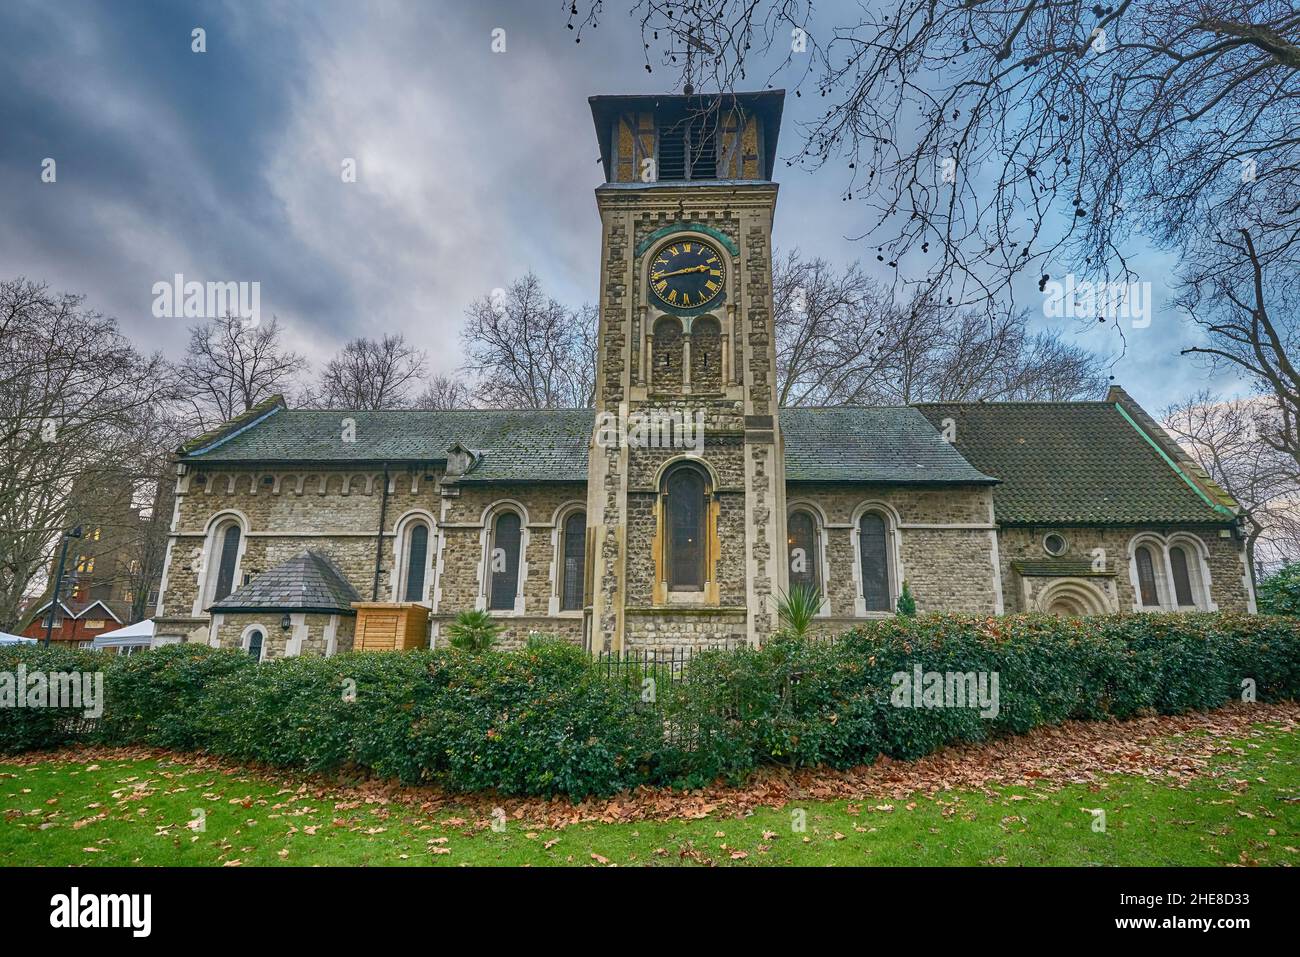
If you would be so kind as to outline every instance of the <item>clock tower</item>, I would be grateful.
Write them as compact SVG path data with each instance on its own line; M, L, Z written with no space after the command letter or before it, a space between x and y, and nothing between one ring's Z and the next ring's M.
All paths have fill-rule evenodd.
M597 96L590 99L606 181L595 192L602 225L600 310L595 405L588 478L588 641L593 651L656 650L759 642L776 628L775 597L785 589L785 477L777 400L773 318L771 233L777 193L772 177L784 93L766 92L715 96Z

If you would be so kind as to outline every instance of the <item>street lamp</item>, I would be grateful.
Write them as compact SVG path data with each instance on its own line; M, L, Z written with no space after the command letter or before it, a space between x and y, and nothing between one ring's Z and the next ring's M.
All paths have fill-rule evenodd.
M79 525L63 532L60 556L57 568L53 593L47 618L44 645L47 649L51 641L54 619L59 600L68 546L72 539L81 539L83 535L83 528Z

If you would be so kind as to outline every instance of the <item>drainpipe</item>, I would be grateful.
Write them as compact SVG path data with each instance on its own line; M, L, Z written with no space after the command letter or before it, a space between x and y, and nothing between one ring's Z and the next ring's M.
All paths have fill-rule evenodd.
M385 462L383 477L383 484L379 522L377 533L375 565L372 590L371 602L378 602L379 584L382 560L382 548L390 481L388 466Z

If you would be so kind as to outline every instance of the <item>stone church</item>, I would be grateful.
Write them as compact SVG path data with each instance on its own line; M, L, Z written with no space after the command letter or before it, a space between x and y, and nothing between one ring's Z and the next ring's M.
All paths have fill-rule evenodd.
M812 586L822 597L817 629L827 634L894 613L905 582L921 611L1076 614L1255 608L1237 506L1120 387L1102 401L933 404L893 407L777 408L772 296L772 236L778 190L773 178L783 93L770 91L729 96L597 96L589 100L607 181L595 191L602 232L595 409L339 412L288 409L278 396L179 449L177 496L156 622L159 641L196 641L244 649L257 657L437 645L457 612L484 608L502 625L501 646L518 646L533 634L556 634L598 653L760 643L777 628L776 600L794 586Z

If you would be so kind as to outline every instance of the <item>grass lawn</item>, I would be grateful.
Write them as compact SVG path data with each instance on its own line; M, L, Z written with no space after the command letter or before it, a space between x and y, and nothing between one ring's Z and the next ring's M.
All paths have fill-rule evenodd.
M49 762L26 766L0 764L0 865L545 865L780 864L919 865L1184 865L1300 863L1300 732L1274 731L1238 744L1242 752L1217 764L1214 775L1173 784L1134 776L1111 776L1094 785L998 789L991 795L963 790L899 800L797 802L780 809L763 808L748 816L609 824L579 824L547 831L509 820L499 832L474 821L477 813L440 810L432 815L402 802L365 801L350 789L322 799L314 788L287 788L251 772L221 770L164 759L93 763ZM1094 808L1105 811L1105 830L1094 830Z

